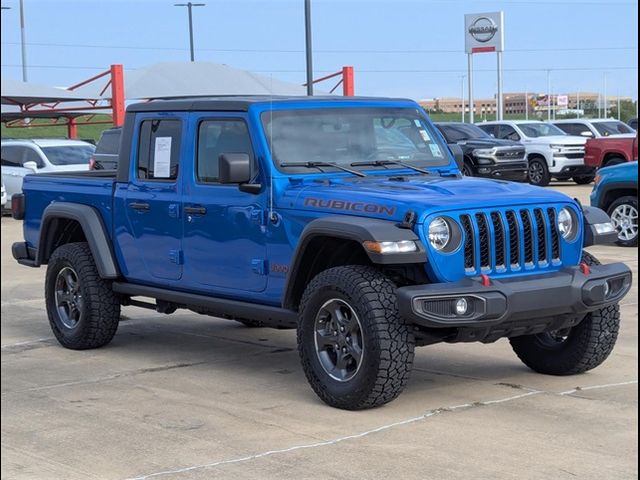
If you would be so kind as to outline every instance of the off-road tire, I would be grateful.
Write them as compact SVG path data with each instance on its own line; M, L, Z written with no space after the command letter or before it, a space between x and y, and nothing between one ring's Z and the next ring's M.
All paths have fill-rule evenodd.
M513 350L522 362L534 371L545 374L562 376L582 373L597 367L604 362L613 349L616 342L619 330L620 316L618 304L613 304L588 314L579 324L569 330L566 340L559 345L551 347L545 342L540 335L532 335L509 338ZM582 261L590 265L600 265L599 261L587 252L583 252Z
M297 335L299 352L304 372L313 390L327 405L348 410L360 410L382 405L395 399L403 390L409 379L414 357L415 340L408 325L399 317L395 284L374 267L353 265L332 268L318 274L308 285L304 292L300 305L299 324ZM339 381L330 376L321 364L316 349L315 332L316 318L322 305L330 299L337 299L347 303L357 315L362 329L362 360L354 377L345 381Z
M535 157L531 159L530 158L529 163L528 176L530 184L543 187L549 185L551 178L551 176L545 159L539 157Z
M120 317L120 302L112 290L110 282L102 279L98 273L92 254L86 242L65 244L56 249L49 259L45 283L45 295L48 317L51 328L59 343L66 348L80 350L96 348L106 345L111 341L117 330ZM76 273L80 292L82 299L81 315L77 324L71 329L64 325L56 306L56 283L59 272L68 267Z

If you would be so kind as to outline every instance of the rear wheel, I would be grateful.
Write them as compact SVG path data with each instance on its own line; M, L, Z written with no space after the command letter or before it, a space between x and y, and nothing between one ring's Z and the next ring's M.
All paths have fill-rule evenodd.
M535 157L529 161L529 182L534 185L539 186L547 186L550 182L550 174L545 160L538 157Z
M617 200L609 207L608 212L614 226L618 232L618 244L627 247L638 247L638 201L637 197L629 196L625 196Z
M512 348L523 363L536 372L552 375L569 375L581 373L595 368L604 362L613 349L618 335L620 319L618 304L613 304L602 308L589 314L575 327L538 334L509 338ZM590 265L596 265L600 263L597 259L584 251L582 261Z
M108 344L116 333L120 317L120 303L111 288L110 282L105 281L99 275L91 251L86 243L70 243L57 248L50 257L46 274L45 289L47 312L51 328L59 343L67 348L78 350L96 348Z
M622 157L618 156L614 156L609 158L605 161L604 167L608 167L618 165L626 162L626 159Z
M577 176L573 177L574 182L579 185L585 185L589 184L594 180L594 176L592 175L586 175L582 176Z
M409 327L399 316L397 307L396 286L384 275L374 268L366 266L345 266L332 268L317 275L306 288L300 306L300 321L298 329L298 346L304 372L315 393L330 406L351 410L365 409L381 405L394 399L401 393L409 378L413 361L415 341Z

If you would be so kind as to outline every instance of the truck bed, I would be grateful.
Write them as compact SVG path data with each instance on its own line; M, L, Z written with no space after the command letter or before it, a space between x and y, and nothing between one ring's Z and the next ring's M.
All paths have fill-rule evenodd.
M98 210L108 232L112 231L113 194L116 181L116 171L81 171L79 172L66 172L46 173L26 176L23 185L23 191L27 207L27 215L24 220L24 231L25 239L30 246L38 246L40 225L45 207L54 202L72 202L91 206Z

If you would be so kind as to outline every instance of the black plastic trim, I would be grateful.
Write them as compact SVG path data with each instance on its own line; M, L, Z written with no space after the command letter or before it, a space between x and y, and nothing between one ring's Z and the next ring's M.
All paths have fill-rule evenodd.
M49 232L53 221L57 219L68 219L77 221L81 226L90 248L100 276L106 279L114 279L120 276L116 261L112 249L110 240L99 213L95 208L86 205L63 202L55 202L46 207L43 213L40 232L40 236L36 260L36 266L48 263L51 248L55 241Z
M12 254L14 258L19 264L31 267L37 267L35 260L37 254L36 250L28 246L27 242L16 242L12 244Z
M203 295L183 292L136 284L120 282L113 282L112 287L115 293L130 296L141 296L169 302L186 307L199 307L204 308L212 314L223 317L246 319L260 321L270 326L297 327L297 313L291 310L265 305L251 303L228 299L211 297Z
M586 314L603 306L618 302L628 293L632 283L632 274L630 269L621 263L591 266L591 272L586 276L579 267L565 268L557 272L527 277L507 278L499 280L492 280L491 286L485 287L479 279L466 279L453 283L402 287L398 289L398 304L400 314L412 323L431 328L454 327L479 327L494 326L505 322L567 315ZM464 296L480 298L484 301L485 309L481 314L470 318L464 317L444 318L432 315L421 308L421 301ZM604 297L604 285L606 281L618 285L609 298Z
M611 220L607 213L597 207L583 206L584 224L584 247L595 245L600 245L615 244L618 240L618 233L615 231L611 233L603 235L597 233L593 225L605 223L611 223Z

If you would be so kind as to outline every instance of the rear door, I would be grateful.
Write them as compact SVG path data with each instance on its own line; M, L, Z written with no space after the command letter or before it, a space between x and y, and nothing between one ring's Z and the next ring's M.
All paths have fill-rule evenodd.
M125 219L124 231L116 232L126 267L126 275L129 280L155 283L165 280L180 280L183 268L181 202L182 191L180 176L186 126L186 114L156 114L137 114L133 136L130 180L125 187L126 191L117 193L124 196L123 208Z

